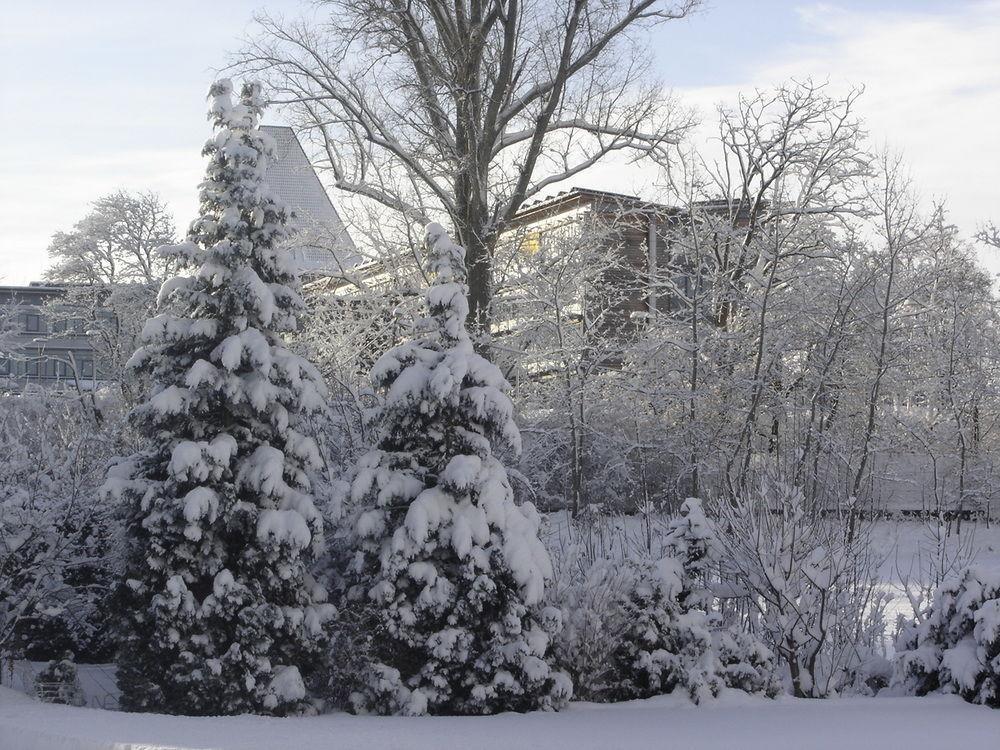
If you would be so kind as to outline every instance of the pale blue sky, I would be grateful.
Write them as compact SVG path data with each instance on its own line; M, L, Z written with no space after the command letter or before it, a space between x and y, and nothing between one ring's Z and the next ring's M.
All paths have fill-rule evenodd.
M203 93L249 24L254 7L295 15L303 5L297 0L136 1L0 0L0 283L21 283L38 277L45 263L45 249L53 232L68 228L86 213L89 201L118 188L159 190L170 203L181 228L192 218L201 170L200 147L208 134ZM732 100L738 90L771 85L795 75L829 79L833 85L868 84L861 111L868 117L873 138L904 150L918 184L928 196L949 196L955 219L966 232L991 215L1000 220L1000 190L993 175L1000 167L1000 147L995 136L1000 120L1000 0L764 1L714 0L693 18L663 26L653 40L658 70L680 99L710 117L715 102ZM613 184L619 190L645 190L652 179L612 165L574 184Z

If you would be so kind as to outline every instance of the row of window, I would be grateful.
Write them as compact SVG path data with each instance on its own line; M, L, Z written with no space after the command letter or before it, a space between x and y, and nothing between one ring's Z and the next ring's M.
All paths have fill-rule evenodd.
M42 356L24 359L14 359L0 357L0 377L51 379L69 379L74 377L74 368L72 363L67 359ZM92 379L95 373L93 360L87 359L77 359L76 364L76 375L83 379Z
M61 319L53 321L51 326L47 325L45 318L37 313L22 313L19 317L21 330L27 333L70 333L76 335L83 335L87 329L86 321L79 318Z

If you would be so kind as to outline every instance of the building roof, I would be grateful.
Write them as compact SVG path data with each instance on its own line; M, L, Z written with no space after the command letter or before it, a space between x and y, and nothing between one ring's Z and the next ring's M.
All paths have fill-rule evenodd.
M514 227L528 225L545 217L561 213L570 209L583 206L597 206L608 209L636 211L647 214L675 215L680 211L675 207L643 200L637 196L574 186L566 191L562 191L553 196L540 199L522 206L511 222Z
M289 206L296 216L294 224L297 233L292 249L299 264L299 271L306 275L321 275L326 272L339 272L356 264L360 259L353 241L302 147L292 128L285 126L263 125L259 128L275 141L274 156L265 173L265 179L273 192Z

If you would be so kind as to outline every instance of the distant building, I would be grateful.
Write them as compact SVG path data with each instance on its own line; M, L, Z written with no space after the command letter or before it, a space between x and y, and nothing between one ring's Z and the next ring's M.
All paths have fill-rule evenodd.
M6 389L19 388L28 383L50 386L61 384L93 388L102 375L96 369L93 346L87 335L88 323L83 317L73 316L73 308L60 306L59 302L66 295L66 288L35 283L29 286L0 286L0 388Z
M570 237L585 235L608 245L625 261L616 268L614 279L609 275L608 282L629 290L620 303L619 315L609 317L608 323L619 331L633 330L635 316L669 309L673 301L670 293L657 290L650 280L662 274L671 262L670 234L681 214L678 208L642 200L638 197L604 191L576 187L527 205L515 216L500 239L499 246L514 247L518 252L529 254L571 246ZM372 297L382 296L391 307L399 298L414 295L423 283L411 256L373 261L353 266L347 274L332 274L306 285L307 294L329 296L356 305L372 305ZM494 302L494 335L501 337L517 327L517 279L506 278L499 281L501 287ZM581 314L578 303L569 314Z
M608 284L619 284L630 291L622 301L618 324L625 326L632 315L670 309L671 299L650 282L672 264L670 232L674 230L682 212L680 208L643 200L635 196L598 190L575 187L524 206L512 220L508 233L524 253L542 252L550 241L557 245L569 235L587 234L613 250L622 261L615 278L608 278Z

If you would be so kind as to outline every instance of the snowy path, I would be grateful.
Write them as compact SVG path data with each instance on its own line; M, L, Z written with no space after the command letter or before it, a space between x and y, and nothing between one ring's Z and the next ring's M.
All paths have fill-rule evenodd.
M731 692L712 704L696 707L679 698L667 697L615 705L578 704L559 714L506 715L476 718L384 718L337 715L307 718L279 719L246 716L227 718L187 718L130 714L39 704L18 693L0 687L0 747L4 750L343 750L449 750L453 748L485 750L611 750L631 748L682 750L688 748L711 750L834 750L877 748L881 750L1000 747L1000 711L970 705L948 695L923 698L855 698L821 701L756 699Z

